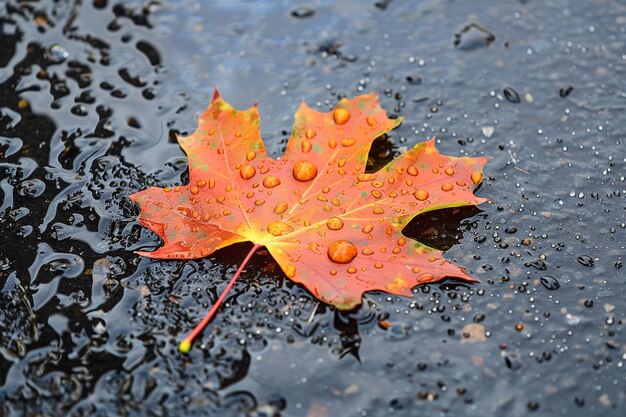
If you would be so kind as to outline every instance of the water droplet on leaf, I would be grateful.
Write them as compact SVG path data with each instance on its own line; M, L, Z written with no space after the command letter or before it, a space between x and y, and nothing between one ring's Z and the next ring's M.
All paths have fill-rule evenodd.
M336 263L344 264L349 263L357 256L358 252L356 246L352 242L344 240L338 240L333 242L329 245L327 254L330 260Z

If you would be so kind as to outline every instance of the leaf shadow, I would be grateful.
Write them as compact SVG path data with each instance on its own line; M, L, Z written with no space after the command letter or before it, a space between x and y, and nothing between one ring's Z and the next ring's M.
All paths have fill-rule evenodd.
M484 211L474 206L459 207L430 211L417 216L408 223L403 230L404 235L436 249L444 251L449 250L453 245L459 244L464 234L477 227L479 220L476 216Z

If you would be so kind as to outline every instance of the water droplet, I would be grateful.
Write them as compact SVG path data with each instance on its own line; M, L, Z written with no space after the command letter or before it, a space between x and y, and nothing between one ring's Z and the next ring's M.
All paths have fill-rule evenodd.
M372 190L371 192L372 196L374 196L376 198L381 198L382 194L382 193L377 190Z
M305 5L302 5L297 7L291 11L291 15L296 18L302 19L311 17L315 14L316 10L310 7Z
M397 242L398 246L404 246L406 244L407 240L404 238L400 238L396 240L398 241Z
M327 227L331 230L340 230L343 228L344 224L343 220L341 218L337 217L332 217L328 219L326 223Z
M414 195L416 199L422 201L426 200L429 196L429 195L428 191L421 189L417 189L419 190L416 190Z
M453 188L453 184L449 182L442 183L441 190L447 192L452 190Z
M208 183L204 180L201 180L197 181L197 186L201 188L206 186L207 184Z
M565 98L569 96L572 91L573 91L574 87L570 85L568 85L568 86L560 88L559 91L559 95L561 98Z
M333 117L336 124L341 125L345 124L350 118L350 114L347 109L342 108L338 108L333 111Z
M271 175L271 176L264 178L263 183L264 187L269 188L273 188L281 184L281 182L279 178Z
M296 180L303 182L309 181L313 179L317 176L317 169L316 165L308 161L298 161L293 168L293 175Z
M377 263L375 263L374 266L376 269L381 269L383 266L383 264L379 262Z
M255 201L255 205L257 206L261 206L262 205L265 203L265 200L261 199L259 199Z
M593 267L594 265L594 259L587 255L582 255L577 257L577 261L582 265L588 267Z
M358 252L356 246L352 242L344 240L338 240L333 242L329 245L327 254L329 258L332 262L343 264L349 263L357 256Z
M540 276L540 281L543 286L550 291L558 289L560 286L558 280L551 276L542 276L541 278Z
M199 192L199 188L197 186L193 186L190 188L190 192L193 194L198 194Z
M342 146L347 147L349 147L355 144L356 142L356 140L351 138L345 138L341 140L341 142Z
M283 201L279 201L275 206L273 212L277 214L281 214L285 212L287 210L288 206L288 204L287 203Z
M312 147L312 145L310 141L305 139L305 140L302 141L301 145L301 149L303 153L308 153L311 151Z
M337 145L337 143L336 139L332 138L328 141L328 144L331 149L335 149Z
M418 170L413 166L409 166L407 169L407 173L413 176L417 176L418 174Z
M384 186L384 182L379 180L376 180L372 182L372 186L376 188L380 188L380 187Z
M453 169L449 167L445 169L445 173L450 176L454 175L454 169Z
M308 140L313 139L316 135L316 131L312 128L307 128L305 132L305 135Z
M373 229L373 225L371 224L367 224L362 228L362 232L366 234L367 234L371 233Z
M215 180L212 178L210 178L208 184L210 189L213 189L215 186Z
M417 278L418 283L427 283L432 282L435 278L433 274L427 273L423 273L425 274L420 275L418 279Z
M504 358L506 367L514 371L520 369L522 365L522 359L520 355L518 353L514 352L509 352Z
M384 212L384 210L383 209L379 207L375 207L373 210L373 213L376 214L383 214Z
M454 46L461 50L465 50L468 51L484 47L487 47L493 43L496 38L494 34L482 26L476 23L470 23L464 27L457 33L454 36Z
M354 267L350 267L346 269L349 274L353 274L357 272L357 269Z
M368 125L371 127L375 127L377 124L376 119L372 116L368 116L366 120Z
M274 236L282 236L289 233L293 231L293 228L285 223L280 221L276 221L271 223L267 226L267 228L268 232Z
M55 44L46 49L44 55L47 60L52 63L58 64L64 62L70 55L68 51L63 47L57 44Z
M255 159L256 157L256 152L254 151L249 151L246 155L246 159L249 161L251 161Z
M296 274L296 269L294 265L290 264L289 264L285 267L284 271L288 278L294 278Z
M477 185L481 183L483 179L483 173L479 171L478 171L471 173L471 179L473 183Z
M510 102L515 103L520 103L521 101L520 97L517 91L511 87L509 86L508 86L503 89L503 94L506 99Z
M365 173L361 174L360 173L357 177L358 181L363 182L371 181L375 179L377 177L373 174Z
M371 249L367 248L365 248L361 250L361 253L364 255L368 256L373 254L374 253Z
M248 164L244 164L240 169L240 175L243 179L247 179L246 180L251 178L256 174L256 170L252 165Z

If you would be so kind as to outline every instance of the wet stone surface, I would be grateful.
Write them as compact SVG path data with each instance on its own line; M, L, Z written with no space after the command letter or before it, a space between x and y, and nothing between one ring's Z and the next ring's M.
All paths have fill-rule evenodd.
M626 105L623 78L626 68L626 5L621 1L399 2L286 2L106 1L26 2L7 0L0 5L0 224L3 235L0 253L0 416L44 415L49 416L329 416L434 415L495 416L622 416L626 403L625 271L623 264L626 223ZM153 261L133 255L133 250L158 247L158 239L135 222L137 210L126 196L147 186L187 183L186 160L174 137L194 130L196 115L208 104L215 85L239 109L259 100L263 135L269 151L277 157L285 147L293 113L303 98L314 108L329 110L339 98L377 90L388 113L407 116L403 124L372 148L373 168L418 142L436 135L438 149L449 155L491 156L479 194L494 201L475 209L428 213L410 224L405 233L439 249L482 281L478 285L447 283L416 288L412 299L369 293L360 309L342 313L321 304L287 279L265 250L257 253L225 305L187 357L177 353L176 344L214 302L250 246L240 244L198 261Z

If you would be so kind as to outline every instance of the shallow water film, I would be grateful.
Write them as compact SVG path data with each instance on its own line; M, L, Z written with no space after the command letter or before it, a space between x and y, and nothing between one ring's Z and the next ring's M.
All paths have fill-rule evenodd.
M623 416L626 403L626 271L623 267L626 237L626 3L622 0L403 1L399 0L289 1L82 0L34 1L6 0L0 3L0 198L0 416L414 416ZM436 136L438 150L452 156L491 156L478 196L492 200L476 209L452 209L419 216L405 230L406 235L438 248L482 282L470 285L452 281L415 288L413 299L370 292L359 309L344 313L320 303L304 289L288 280L266 250L257 252L220 311L187 356L178 353L177 344L213 304L252 245L238 244L196 261L154 261L132 253L159 247L159 239L136 222L137 209L127 196L148 186L186 184L188 163L175 138L195 130L197 114L209 103L215 85L234 106L245 109L258 99L263 137L270 153L277 158L285 148L295 110L302 100L326 112L342 97L377 91L388 114L407 117L401 126L376 142L371 153L372 170L419 142Z

